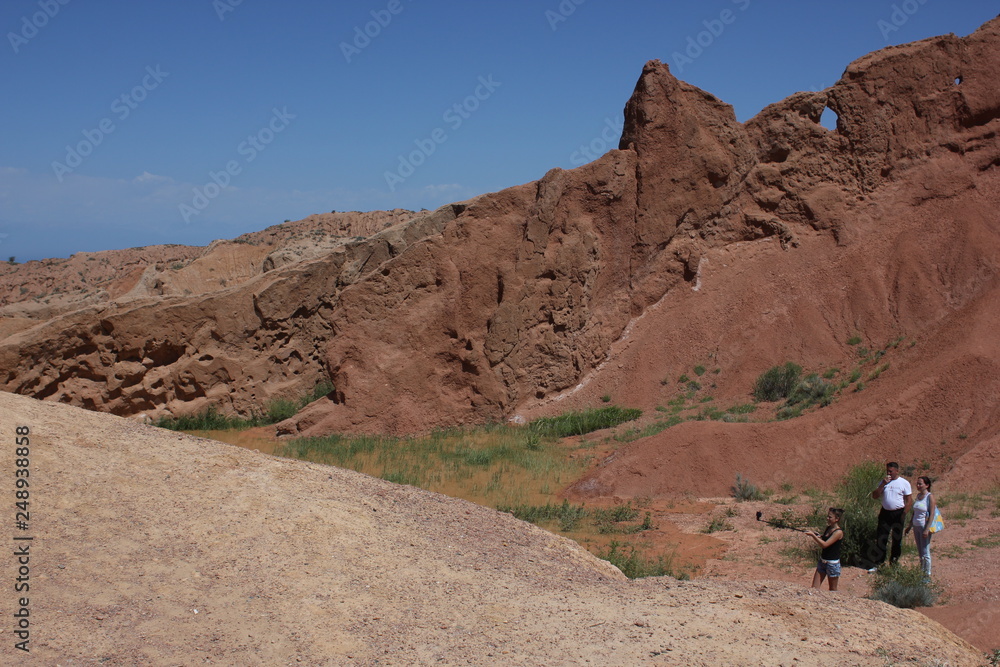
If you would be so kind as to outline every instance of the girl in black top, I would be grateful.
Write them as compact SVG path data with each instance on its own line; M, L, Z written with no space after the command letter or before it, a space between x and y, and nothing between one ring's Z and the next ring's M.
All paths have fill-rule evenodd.
M843 513L843 509L830 507L828 511L827 518L828 525L822 536L813 531L805 532L823 549L813 579L812 588L820 588L824 578L829 578L829 590L836 592L841 572L840 558L841 546L841 541L844 535L843 529L838 525Z

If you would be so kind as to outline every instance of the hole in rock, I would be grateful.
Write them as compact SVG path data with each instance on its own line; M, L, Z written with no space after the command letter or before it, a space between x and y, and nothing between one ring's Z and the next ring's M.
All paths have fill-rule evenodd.
M962 76L958 76L954 81L955 85L960 85L963 81L963 80Z
M826 107L823 112L820 119L820 124L825 128L832 131L836 131L838 126L839 116L830 107Z

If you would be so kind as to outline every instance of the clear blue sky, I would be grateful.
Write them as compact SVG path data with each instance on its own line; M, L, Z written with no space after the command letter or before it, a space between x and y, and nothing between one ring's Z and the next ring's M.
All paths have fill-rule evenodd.
M821 89L835 82L850 61L877 48L951 32L964 36L1000 12L997 1L895 0L816 1L512 0L489 2L414 0L285 1L245 0L5 0L0 8L0 84L5 96L0 112L0 257L24 260L159 243L203 244L323 211L430 208L540 178L551 167L573 168L588 159L580 149L616 148L622 109L646 60L661 58L679 76L732 104L740 121L795 91Z

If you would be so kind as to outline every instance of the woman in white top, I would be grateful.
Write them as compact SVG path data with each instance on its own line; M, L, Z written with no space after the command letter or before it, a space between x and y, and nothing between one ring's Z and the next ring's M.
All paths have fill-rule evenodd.
M932 534L930 530L936 508L936 501L931 492L932 483L929 477L921 476L916 480L915 484L917 491L916 497L912 505L912 519L905 529L906 533L913 529L918 552L925 577L929 578L931 574L931 562L930 545Z

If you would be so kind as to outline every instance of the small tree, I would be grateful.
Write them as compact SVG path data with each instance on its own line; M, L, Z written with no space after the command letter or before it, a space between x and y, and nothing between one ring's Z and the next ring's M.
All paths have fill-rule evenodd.
M16 257L14 256L10 256L8 259L8 263L12 265L15 264L16 264Z
M879 503L871 498L870 494L884 474L884 466L874 461L867 461L851 467L845 475L837 492L839 504L845 511L841 524L844 530L841 558L844 565L866 567L870 566L871 552L876 539Z

